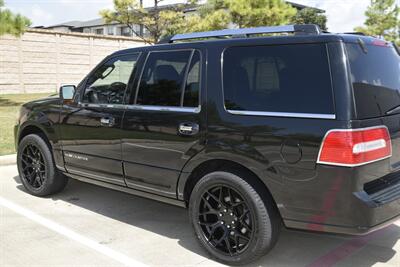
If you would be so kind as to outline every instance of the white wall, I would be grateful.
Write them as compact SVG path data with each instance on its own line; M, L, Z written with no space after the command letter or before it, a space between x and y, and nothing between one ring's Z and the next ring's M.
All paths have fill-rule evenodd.
M133 47L144 46L143 42L139 39L116 36L108 36L80 33L67 33L35 29L31 29L19 38L7 35L5 36L0 36L0 94L11 93L56 92L61 84L78 84L94 66L106 56L118 50Z

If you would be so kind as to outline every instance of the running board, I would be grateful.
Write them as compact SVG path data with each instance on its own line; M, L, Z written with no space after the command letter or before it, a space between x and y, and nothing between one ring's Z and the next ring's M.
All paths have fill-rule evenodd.
M80 181L88 183L107 188L119 191L133 195L165 203L181 207L186 208L186 203L183 201L162 196L130 188L112 184L97 180L69 173L63 173L67 176Z

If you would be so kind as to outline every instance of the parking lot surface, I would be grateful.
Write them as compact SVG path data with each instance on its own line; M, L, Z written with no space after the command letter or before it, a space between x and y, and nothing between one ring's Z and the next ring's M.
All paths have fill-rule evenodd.
M19 179L15 165L0 167L0 266L156 266L223 266L209 259L197 243L192 233L186 210L180 208L73 180L62 193L46 198L37 198L26 193ZM384 229L363 237L349 237L288 230L282 230L281 237L277 245L269 254L251 266L386 266L400 266L400 223L396 223Z

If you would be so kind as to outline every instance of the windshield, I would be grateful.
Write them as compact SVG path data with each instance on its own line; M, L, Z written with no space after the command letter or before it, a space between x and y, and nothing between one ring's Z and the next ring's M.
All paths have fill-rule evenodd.
M395 48L390 45L365 45L364 50L361 44L355 43L346 44L350 68L356 106L358 118L362 119L383 116L390 110L400 105L400 57Z

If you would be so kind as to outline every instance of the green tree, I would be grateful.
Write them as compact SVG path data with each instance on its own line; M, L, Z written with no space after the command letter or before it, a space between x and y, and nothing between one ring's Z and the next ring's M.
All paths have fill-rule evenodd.
M179 22L175 24L174 30L170 32L170 34L192 32L207 31L224 29L228 27L231 22L231 17L224 6L221 0L209 0L206 4L198 6L195 14L188 15L182 18Z
M232 23L236 25L240 28L246 27L269 26L281 25L289 23L296 14L297 10L289 4L282 0L251 0L253 1L245 0L209 0L206 5L208 8L207 14L203 17L214 16L216 11L221 21L218 25L223 24L222 21L226 24Z
M141 38L148 43L158 42L163 35L173 34L182 29L185 19L184 10L189 6L196 4L197 0L189 0L187 3L170 6L166 8L159 5L164 0L153 0L153 8L143 8L142 1L138 2L137 0L113 0L114 6L114 10L110 10L108 9L100 11L100 15L108 22L116 21L129 27L132 32L140 38ZM142 25L148 34L149 34L150 40L143 37L137 28L137 25Z
M355 28L355 31L364 33L368 35L376 36L381 38L385 38L386 40L395 42L400 45L400 10L399 6L394 2L397 0L371 0L370 5L365 13L367 18L363 26Z
M292 21L295 24L315 24L319 26L322 30L327 31L327 18L324 11L313 8L305 8L297 12Z
M10 10L6 9L4 9L4 1L0 0L0 36L6 34L11 34L17 36L21 35L25 30L25 28L31 25L31 24L30 20L23 16L19 14L13 14Z
M150 9L144 9L140 3L136 0L114 0L114 10L102 10L100 14L107 22L116 21L129 27L133 33L144 39L137 30L137 25L142 25L150 35L150 40L144 40L148 42L157 42L164 36L179 33L205 31L222 29L234 25L241 28L246 27L269 26L280 25L289 23L297 13L297 10L282 0L208 0L204 5L196 6L199 0L189 0L184 4L174 5L167 8L159 5L163 0L154 0L154 6ZM184 13L185 8L197 6L198 12L194 13Z

